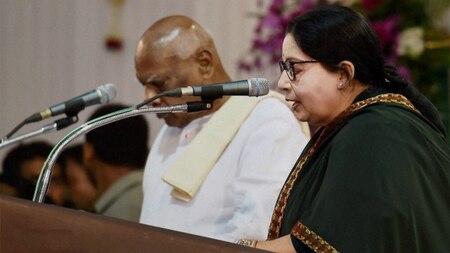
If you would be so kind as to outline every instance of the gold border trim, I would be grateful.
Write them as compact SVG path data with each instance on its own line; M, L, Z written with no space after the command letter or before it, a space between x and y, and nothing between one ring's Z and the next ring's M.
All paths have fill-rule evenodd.
M324 240L321 237L311 230L306 226L299 222L293 227L291 234L301 241L312 250L317 253L338 253L338 251L332 246Z

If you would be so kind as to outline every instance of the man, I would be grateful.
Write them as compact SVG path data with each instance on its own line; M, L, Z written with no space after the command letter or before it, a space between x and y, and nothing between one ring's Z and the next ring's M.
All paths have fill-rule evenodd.
M67 190L67 200L70 207L87 211L93 211L93 206L97 196L97 191L94 182L92 171L88 170L86 166L83 163L83 144L75 144L64 149L61 154L58 160L60 163L66 176Z
M86 134L86 139L83 145L83 160L86 166L92 171L97 189L98 198L94 204L94 212L112 217L133 221L138 221L142 203L142 183L143 169L148 152L148 125L143 116L136 116L109 124L96 129ZM99 108L92 114L89 120L126 108L126 106L114 104L110 104Z
M234 242L241 236L250 232L254 238L265 238L273 208L279 192L291 168L308 140L287 106L277 98L271 97L264 99L241 97L226 97L214 100L212 110L185 114L179 113L157 114L165 123L154 142L148 159L144 176L144 199L140 222L151 225L198 235ZM157 21L142 36L137 46L135 58L136 76L145 88L146 97L150 98L164 91L186 86L230 82L230 78L223 67L211 37L198 23L184 16L170 16ZM154 107L167 106L197 100L201 98L176 98L162 97L151 102Z

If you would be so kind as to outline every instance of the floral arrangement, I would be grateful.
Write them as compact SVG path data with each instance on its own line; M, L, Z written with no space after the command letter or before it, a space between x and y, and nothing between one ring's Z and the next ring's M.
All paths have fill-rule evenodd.
M449 113L448 90L450 62L450 36L449 31L436 26L434 18L440 18L450 5L450 0L305 0L270 0L266 14L258 15L259 21L255 30L250 52L239 61L238 68L242 71L255 71L276 65L281 56L281 49L286 27L289 21L294 17L320 5L327 4L338 4L350 7L364 14L368 17L382 44L386 62L397 67L401 75L419 88L438 108L442 112L444 120L448 122ZM259 5L262 9L265 2L260 0Z

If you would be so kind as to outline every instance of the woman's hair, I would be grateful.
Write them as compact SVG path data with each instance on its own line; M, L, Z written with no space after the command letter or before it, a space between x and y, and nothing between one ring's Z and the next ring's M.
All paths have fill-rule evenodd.
M364 84L379 85L384 82L384 76L383 72L384 60L382 56L382 51L379 40L367 20L360 14L346 7L333 5L328 5L313 10L292 20L288 25L287 30L294 38L297 44L305 53L321 63L327 69L332 72L345 71L338 66L340 62L347 60L353 63L355 67L355 78Z
M354 78L363 84L378 87L382 87L386 89L390 92L402 94L410 100L418 110L440 130L445 136L445 128L436 109L429 100L403 78L399 76L395 67L386 65L383 57L381 44L375 32L369 22L364 16L349 8L343 6L333 5L324 5L305 14L297 17L290 21L287 27L287 33L292 35L298 47L306 54L321 63L324 68L331 72L341 72L349 77L349 73L340 67L339 63L346 60L352 62L355 68Z

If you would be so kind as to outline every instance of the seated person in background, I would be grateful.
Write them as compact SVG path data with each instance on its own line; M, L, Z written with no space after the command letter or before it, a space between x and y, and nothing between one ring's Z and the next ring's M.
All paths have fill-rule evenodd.
M93 130L86 134L83 146L83 160L86 167L92 171L97 189L98 197L94 205L94 212L108 216L119 218L131 221L138 221L142 204L142 184L143 170L148 152L148 142L149 130L147 122L143 116L136 116L112 123ZM117 104L110 104L99 108L90 116L89 120L126 108L126 106Z
M92 171L87 170L83 163L83 148L81 144L77 144L73 146L66 147L60 155L59 162L65 174L67 185L67 201L69 205L68 207L89 211L93 211L93 205L97 197L97 193L93 178Z
M288 25L282 48L281 76L277 85L285 94L287 100L294 101L293 110L298 119L320 127L311 139L288 178L279 196L268 235L269 241L257 242L256 247L277 252L437 252L450 252L450 147L447 142L445 128L435 107L419 91L398 75L394 67L385 65L379 40L367 19L362 15L346 7L332 5L315 9L292 20ZM241 240L245 244L255 245L251 240Z
M208 237L234 242L251 229L252 238L265 238L276 198L290 170L308 139L283 98L279 99L275 92L270 95L256 98L234 96L215 99L211 110L191 113L173 113L157 114L158 118L163 119L166 123L159 132L148 158L144 178L144 201L140 219L141 223ZM169 16L154 23L142 36L138 43L135 58L136 77L144 87L146 97L150 98L164 91L186 86L230 82L230 78L223 67L213 41L209 34L195 21L185 16ZM166 106L200 100L199 98L176 98L162 97L152 102L152 107Z
M32 200L34 193L36 184L43 166L47 158L53 147L50 143L43 141L35 141L23 144L22 144L10 150L4 159L2 167L3 168L2 177L8 180L8 184L15 189L15 196L26 199ZM52 170L52 176L45 202L61 206L66 205L66 183L64 180L63 172L59 163L56 163Z
M14 172L15 170L10 169L6 169L5 162L4 160L2 168L2 172L0 174L0 194L5 195L13 196L17 197L17 192L16 188L17 184L16 185L15 180L16 176ZM11 164L6 166L11 167Z
M0 173L0 194L12 196L16 196L16 190L10 183L11 181L12 180L2 173L1 175Z

